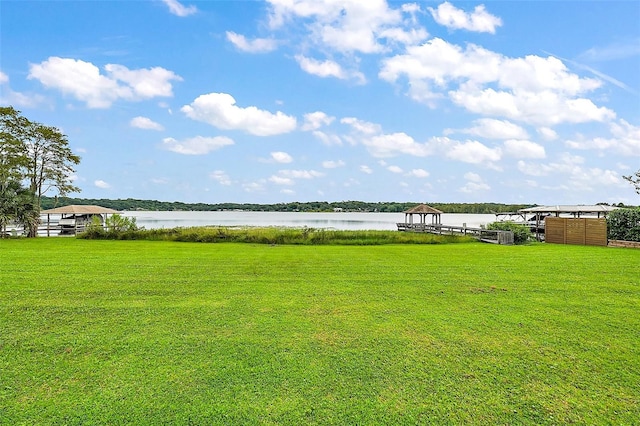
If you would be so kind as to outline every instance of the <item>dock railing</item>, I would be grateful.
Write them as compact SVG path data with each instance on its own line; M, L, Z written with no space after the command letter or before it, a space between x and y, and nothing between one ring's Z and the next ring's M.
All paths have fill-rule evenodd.
M470 236L478 239L481 241L505 245L510 245L514 244L514 235L512 231L494 230L490 230L482 228L477 228L462 226L455 226L438 224L412 223L397 223L398 230L406 232L424 232L441 235L447 235Z

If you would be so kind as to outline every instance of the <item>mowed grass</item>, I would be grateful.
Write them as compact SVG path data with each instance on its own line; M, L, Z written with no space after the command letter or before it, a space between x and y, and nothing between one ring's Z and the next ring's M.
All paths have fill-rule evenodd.
M0 424L140 424L634 424L640 419L640 250L556 245L499 246L476 243L443 245L307 246L80 240L65 238L0 241Z

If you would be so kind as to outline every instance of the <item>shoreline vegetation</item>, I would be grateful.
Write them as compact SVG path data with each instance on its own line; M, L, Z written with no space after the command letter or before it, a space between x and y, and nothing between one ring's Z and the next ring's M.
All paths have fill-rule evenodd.
M4 387L0 391L0 424L527 424L635 424L640 415L640 362L638 342L640 292L638 251L587 246L462 244L354 246L325 245L205 244L145 241L90 241L72 238L41 238L1 240L2 260L0 271L0 362Z
M466 243L477 242L475 238L455 235L436 235L428 233L405 232L376 230L329 230L320 228L272 227L253 227L247 226L229 227L225 226L172 228L166 229L141 229L136 227L135 220L125 217L116 217L114 222L108 225L107 229L101 226L89 226L87 230L76 237L80 239L107 240L136 240L213 243L243 243L280 245L361 245L410 244L437 244Z
M374 202L350 201L328 202L324 201L308 202L298 202L267 204L241 203L219 203L213 204L199 203L168 202L155 200L125 199L98 199L57 197L43 197L41 204L43 210L70 205L97 205L121 211L229 211L227 210L290 212L332 212L336 211L349 212L378 212L401 213L421 203L419 202ZM468 203L440 203L435 202L427 204L446 213L489 214L500 212L512 212L521 209L535 206L535 204Z

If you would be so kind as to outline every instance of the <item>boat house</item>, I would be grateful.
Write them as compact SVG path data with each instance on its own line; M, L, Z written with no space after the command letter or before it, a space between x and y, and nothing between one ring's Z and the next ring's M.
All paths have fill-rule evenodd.
M51 231L59 231L59 235L74 235L82 231L95 220L104 225L109 214L119 214L119 211L95 205L71 205L42 211L41 215L47 215L46 226L47 237ZM56 223L51 222L51 215L61 215Z

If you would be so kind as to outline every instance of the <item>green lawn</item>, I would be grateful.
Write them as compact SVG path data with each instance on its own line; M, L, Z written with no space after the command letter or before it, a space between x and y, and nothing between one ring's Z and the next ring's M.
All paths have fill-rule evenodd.
M632 425L640 420L640 250L556 245L500 246L476 243L440 245L306 246L79 240L68 238L0 241L0 424L204 424L599 424Z

